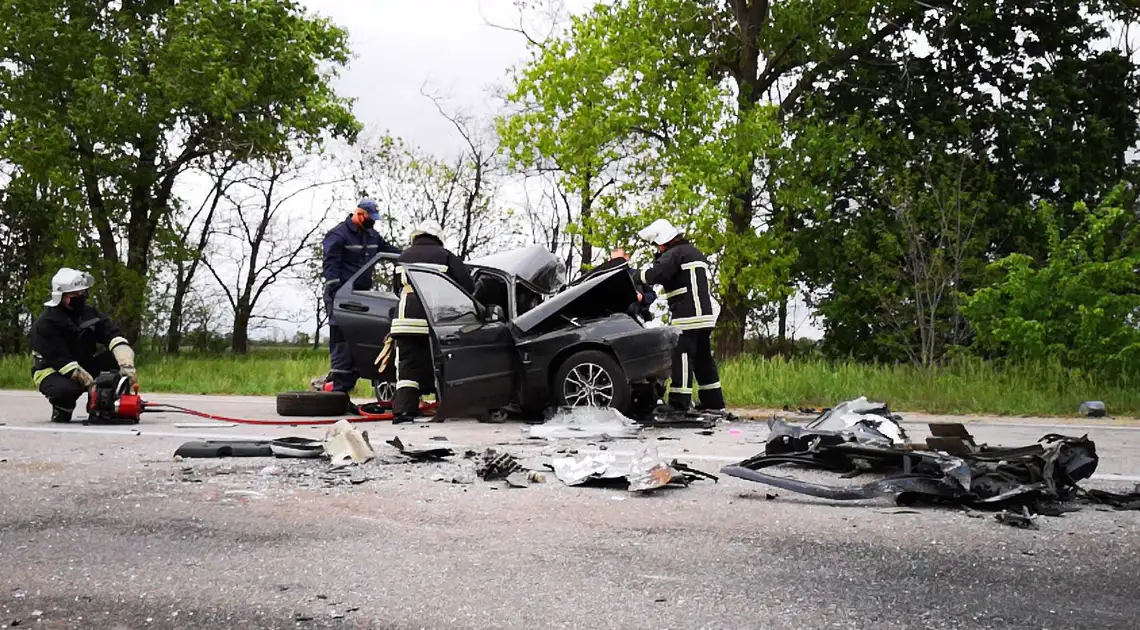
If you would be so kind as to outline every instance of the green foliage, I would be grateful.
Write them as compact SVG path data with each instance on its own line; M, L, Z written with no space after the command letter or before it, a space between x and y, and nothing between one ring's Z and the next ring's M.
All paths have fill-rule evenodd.
M1081 221L1073 232L1063 236L1059 226L1058 214L1048 202L1040 205L1040 218L1047 236L1048 256L1044 265L1038 265L1028 256L1015 253L991 265L991 271L1000 276L993 284L972 294L963 310L976 333L973 347L984 356L1004 356L1013 361L1057 361L1066 366L1096 373L1140 374L1140 216L1118 205L1122 190L1092 210L1078 203L1070 214Z
M1082 400L1105 399L1113 415L1140 416L1140 392L1133 382L1119 376L1112 378L1067 370L1055 363L998 366L975 359L965 359L931 370L905 365L882 365L809 359L792 361L747 356L721 365L721 380L732 407L775 409L783 407L827 406L862 395L889 402L894 409L911 412L1018 415L1073 415ZM309 379L328 372L328 352L286 348L254 347L247 356L234 356L219 352L208 353L188 352L178 358L143 352L138 360L143 390L149 392L267 395L307 388ZM30 389L29 356L0 356L0 389ZM360 381L354 395L363 401L372 397L367 381ZM273 403L267 399L265 409L268 414Z
M1057 225L1066 234L1082 221L1068 212L1079 202L1095 205L1120 181L1138 182L1136 156L1129 151L1140 141L1140 66L1121 49L1105 24L1135 4L1118 0L1021 0L999 4L971 0L956 5L954 12L930 11L914 25L912 38L891 38L840 73L825 73L820 91L805 99L789 125L794 153L810 157L779 172L778 199L787 212L792 240L802 254L795 264L795 279L804 283L825 323L824 347L828 355L887 361L941 359L949 347L969 341L956 293L969 294L987 282L984 262L1018 253L1044 261L1047 238L1032 208L1037 200L1048 200L1058 208ZM929 298L953 276L953 287L934 309ZM928 46L914 47L914 36L923 38ZM918 311L926 295L925 318Z
M99 262L89 261L108 293L107 306L128 330L139 331L154 244L173 207L172 188L180 173L206 156L228 154L244 159L284 153L292 143L313 144L326 134L353 137L358 127L346 101L335 94L330 83L336 68L348 60L347 35L323 19L311 17L295 1L251 0L244 2L143 0L129 3L93 3L82 0L10 0L0 5L0 153L38 183L67 182L83 192L86 211L69 213L81 236L97 247Z

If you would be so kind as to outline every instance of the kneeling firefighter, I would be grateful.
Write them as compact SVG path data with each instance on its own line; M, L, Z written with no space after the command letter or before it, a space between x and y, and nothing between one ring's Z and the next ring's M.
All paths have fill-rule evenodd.
M46 308L32 325L30 339L33 356L32 378L38 389L52 404L51 422L69 422L81 395L94 385L94 376L105 371L118 371L129 379L133 389L138 384L134 353L128 341L108 317L85 302L94 280L90 274L63 267L53 276L51 299L45 303ZM107 351L97 353L98 345L106 346Z
M396 346L396 391L393 407L394 423L411 422L418 413L421 394L434 392L434 363L430 343L429 326L424 305L405 276L405 269L399 266L400 299L390 332ZM437 222L428 220L420 224L410 235L410 246L402 252L397 262L437 270L447 275L469 293L474 293L475 287L468 268L461 260L445 247L443 231Z
M654 264L640 272L641 282L653 285L661 285L664 290L660 295L667 300L670 313L670 324L680 330L681 335L674 353L668 406L664 411L689 411L694 389L691 376L695 375L700 410L721 411L726 408L717 367L711 348L711 335L717 321L716 304L712 297L711 272L706 257L693 245L684 238L683 232L664 219L659 219L640 231L637 236L657 246L658 251Z

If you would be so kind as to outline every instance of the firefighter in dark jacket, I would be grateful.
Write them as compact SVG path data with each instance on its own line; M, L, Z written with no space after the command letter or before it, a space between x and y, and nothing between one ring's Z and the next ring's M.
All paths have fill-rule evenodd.
M604 272L622 265L626 265L637 290L638 294L638 304L631 309L631 314L636 314L643 321L649 322L653 318L651 307L657 297L650 284L643 282L638 271L628 266L629 256L623 249L616 249L612 251L610 260L598 266L593 273Z
M51 422L70 422L78 399L93 386L95 376L105 371L117 371L128 378L133 388L138 384L134 353L128 341L108 317L85 302L93 281L91 274L63 267L53 276L51 299L45 303L46 308L31 326L30 339L33 356L32 379L38 389L52 405ZM98 353L100 345L107 349Z
M400 299L390 332L396 346L396 391L393 407L393 423L412 422L418 413L421 394L434 393L434 365L429 336L429 324L424 306L412 285L404 276L404 265L434 269L447 275L469 293L474 293L475 286L467 266L444 246L444 235L438 223L429 220L422 223L410 235L410 246L398 257Z
M330 375L334 391L352 392L360 375L355 368L348 344L339 325L333 308L335 294L356 272L380 252L399 253L400 249L386 242L373 227L380 216L376 203L370 199L362 199L347 218L327 233L323 241L323 276L325 284L324 304L329 321ZM370 290L374 281L371 273L364 273L355 282L352 290Z
M653 265L640 272L642 282L663 287L661 295L667 300L670 314L670 324L681 332L674 354L668 406L669 411L688 411L695 388L700 402L698 409L721 411L725 406L718 370L711 348L711 334L716 325L719 309L712 296L711 273L706 257L694 246L684 238L683 232L661 218L638 233L639 237L655 245L659 253Z

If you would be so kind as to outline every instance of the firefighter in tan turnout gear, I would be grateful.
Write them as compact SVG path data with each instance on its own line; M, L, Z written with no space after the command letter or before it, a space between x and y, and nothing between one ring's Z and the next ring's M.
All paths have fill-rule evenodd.
M659 219L640 231L638 237L657 246L658 252L653 265L639 272L641 281L650 285L660 285L663 289L658 296L667 300L671 325L680 331L680 339L674 353L668 405L663 411L689 411L695 390L700 403L697 409L709 411L724 411L725 404L717 366L712 354L711 335L717 321L716 304L712 297L711 272L706 257L693 245L684 238L683 232L664 219Z
M404 267L398 267L400 299L396 315L392 321L390 333L396 344L396 391L393 407L394 423L411 422L418 412L421 395L434 392L434 365L429 336L429 324L425 307L411 284L403 275ZM448 276L469 293L474 293L475 287L468 269L462 261L445 247L442 229L437 222L428 220L422 223L411 233L410 246L402 252L397 261L398 265L412 265L440 271Z
M105 371L118 371L129 379L132 387L138 384L134 351L117 327L107 316L85 302L93 282L92 275L70 268L61 268L53 278L51 299L45 303L46 308L31 326L30 339L33 356L32 379L37 388L52 405L51 422L70 422L79 397L93 386L96 375ZM107 349L97 353L99 345Z

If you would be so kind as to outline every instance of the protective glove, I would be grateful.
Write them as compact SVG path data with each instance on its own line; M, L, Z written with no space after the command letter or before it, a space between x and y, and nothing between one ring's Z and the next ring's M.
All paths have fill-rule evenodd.
M94 378L85 370L81 367L78 367L70 373L70 378L82 386L86 390L90 389L94 384Z
M135 366L135 355L133 350L128 344L122 344L115 347L112 352L120 368L120 374L128 378L132 387L138 387L138 382L137 372Z
M392 348L394 344L393 338L389 334L386 338L381 352L378 356L375 362L379 367L379 372L383 373L386 370L392 355Z

